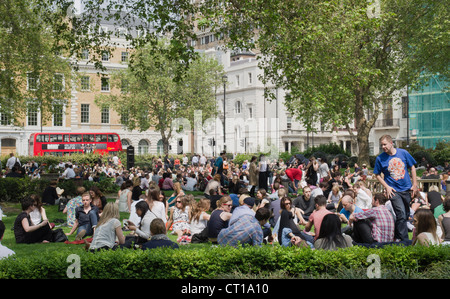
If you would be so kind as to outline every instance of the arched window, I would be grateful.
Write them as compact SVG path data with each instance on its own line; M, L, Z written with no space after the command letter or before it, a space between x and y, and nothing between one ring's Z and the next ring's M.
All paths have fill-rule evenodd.
M122 146L123 148L127 148L130 144L129 140L127 139L123 139L121 140Z
M149 150L149 142L146 140L143 139L139 141L138 146L138 153L139 155L148 154Z

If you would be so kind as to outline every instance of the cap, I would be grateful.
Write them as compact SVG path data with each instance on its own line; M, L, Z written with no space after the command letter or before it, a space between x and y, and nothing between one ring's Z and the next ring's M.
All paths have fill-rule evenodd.
M251 197L248 197L244 199L244 204L246 204L252 207L253 207L255 203L255 199Z

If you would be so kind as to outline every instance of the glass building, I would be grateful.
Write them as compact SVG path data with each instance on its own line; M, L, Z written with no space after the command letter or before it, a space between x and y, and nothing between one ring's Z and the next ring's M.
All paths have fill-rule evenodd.
M450 95L449 91L448 80L442 77L436 76L430 76L425 84L418 90L409 89L409 135L412 140L416 140L422 146L426 148L434 148L437 142L443 140L450 141Z

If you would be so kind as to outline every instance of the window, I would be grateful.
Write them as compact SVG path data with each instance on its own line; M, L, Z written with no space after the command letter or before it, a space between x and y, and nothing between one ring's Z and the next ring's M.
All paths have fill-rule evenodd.
M130 53L126 52L121 52L121 62L125 62L124 63L128 62L128 54Z
M57 127L63 126L63 105L59 104L55 104L53 108L53 126L59 126Z
M83 134L83 142L95 142L95 135L93 134Z
M292 118L293 117L289 116L287 118L287 128L289 131L292 127Z
M127 29L125 28L119 28L117 31L117 37L121 38L125 38L127 33Z
M124 79L122 79L121 82L121 93L127 93L128 91L128 84L129 86L128 80Z
M252 74L250 71L248 74L248 83L250 86L253 82Z
M253 108L251 107L248 108L249 114L249 119L253 119Z
M96 135L96 142L107 142L107 135L105 134L98 134L100 135Z
M9 125L11 125L11 119L9 114L4 112L2 112L0 116L0 124L4 126Z
M82 76L81 79L81 90L84 91L89 91L90 89L90 77L88 76Z
M236 114L240 114L241 112L241 103L240 101L236 101L235 106L235 112Z
M64 75L62 74L56 74L54 75L53 90L55 92L59 92L64 91Z
M109 107L103 107L101 111L101 123L104 124L108 124L109 122Z
M122 139L121 142L122 143L122 147L124 147L124 148L129 146L130 144L129 140L125 139Z
M81 54L81 58L84 60L89 60L89 50L87 49L83 49Z
M119 140L118 135L114 134L109 134L108 137L108 142L117 142Z
M124 111L126 112L121 113L120 118L120 120L121 124L127 125L125 124L127 124L129 119L129 115L128 112Z
M27 73L27 90L37 90L39 85L39 75L36 73Z
M48 142L49 140L49 135L47 134L43 135L37 135L36 138L36 142Z
M81 123L89 123L90 111L90 105L88 104L81 104Z
M106 51L103 51L102 54L102 61L107 62L110 60L110 53Z
M37 126L38 124L38 112L37 105L31 105L28 107L27 120L28 126Z
M109 92L110 91L109 78L104 77L102 78L101 79L101 91Z
M149 145L148 141L147 141L143 139L139 141L138 148L138 154L140 155L147 154L149 149Z
M235 79L236 77L236 87L240 87L240 76L238 75L236 75Z
M80 134L71 134L70 137L70 142L82 142L82 135Z
M63 135L61 134L50 134L50 142L62 142L63 140Z

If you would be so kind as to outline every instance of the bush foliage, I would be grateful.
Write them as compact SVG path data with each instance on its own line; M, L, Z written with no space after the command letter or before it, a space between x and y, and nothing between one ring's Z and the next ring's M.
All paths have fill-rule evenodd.
M308 248L297 248L265 245L261 247L244 247L236 248L219 246L215 247L208 246L192 248L188 246L177 250L162 248L144 251L129 249L92 253L81 250L74 252L80 259L81 279L122 279L213 279L234 272L245 273L249 275L262 275L274 272L281 271L290 277L315 277L337 275L345 271L361 271L370 267L373 263L368 257L373 254L379 256L381 274L400 270L404 273L417 273L426 271L439 265L444 265L445 269L449 269L450 257L450 249L444 247L400 246L392 246L381 249L368 248L356 246L336 251L312 250ZM73 261L68 259L69 255L74 253L73 249L64 249L64 245L56 252L44 252L38 256L24 256L0 260L0 278L29 279L56 278L60 279L67 278L68 267L72 265ZM449 275L445 271L441 275Z
M50 183L50 179L31 179L28 177L23 178L4 178L0 179L0 202L3 201L16 202L32 194L37 194L41 196L45 189ZM115 185L113 178L106 178L97 182L82 180L60 180L57 186L65 190L62 196L68 196L72 197L76 195L76 188L81 185L85 187L87 191L94 185L98 186L101 191L105 194L112 193L117 193L119 189L119 186Z

